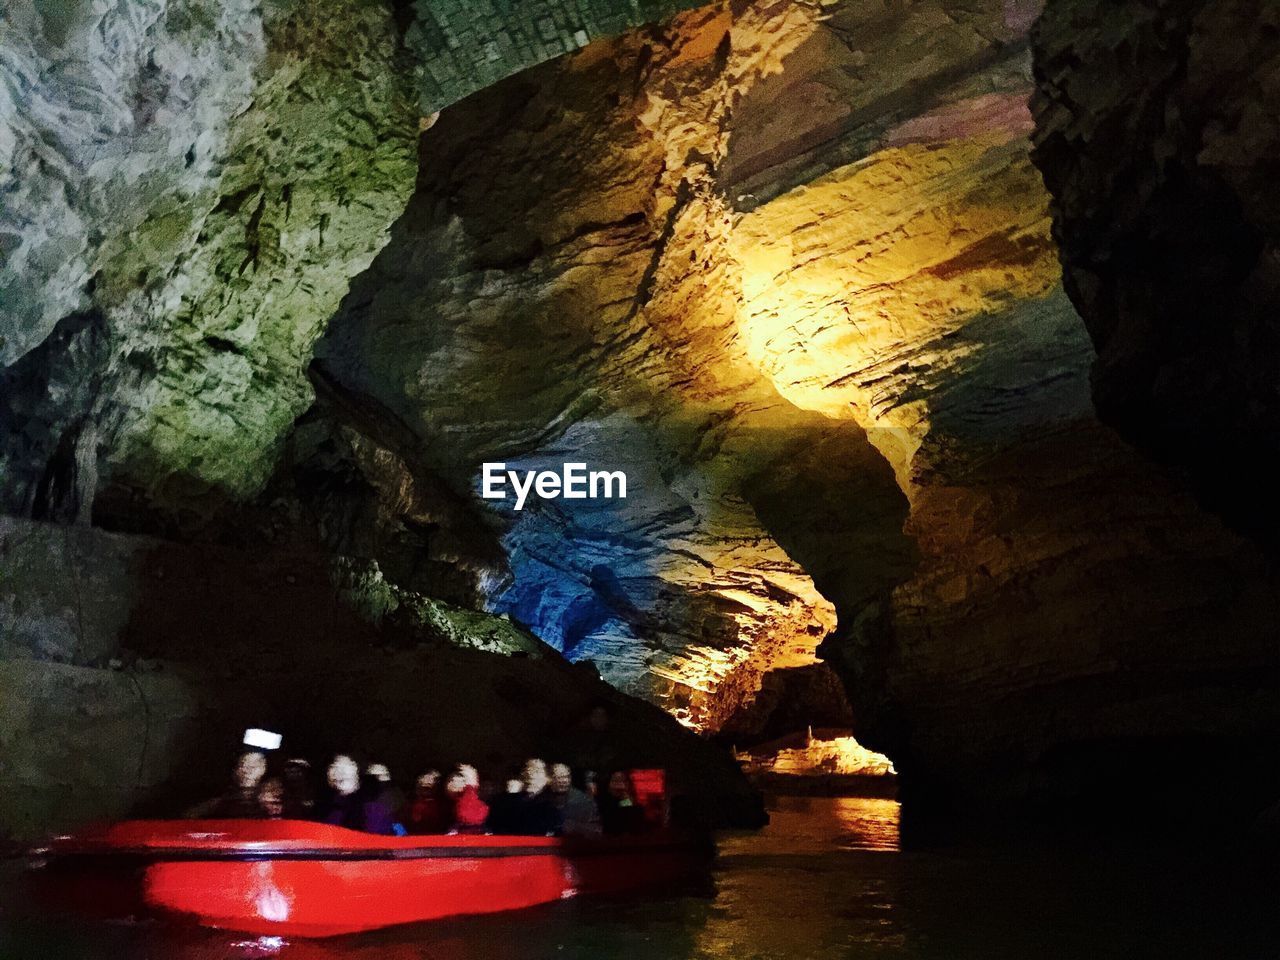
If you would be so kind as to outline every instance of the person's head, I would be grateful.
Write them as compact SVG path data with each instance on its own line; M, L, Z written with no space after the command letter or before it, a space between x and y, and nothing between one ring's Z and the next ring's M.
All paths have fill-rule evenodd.
M283 816L284 806L284 787L280 778L272 777L262 781L258 791L258 804L264 816L271 818L277 818Z
M524 780L514 777L509 779L505 783L505 791L509 794L521 794L524 790Z
M426 771L419 776L416 781L416 788L419 795L424 796L430 796L435 792L438 786L440 778L440 774L438 770L431 769Z
M583 776L583 789L592 799L597 798L599 794L597 777L595 771L587 770Z
M305 781L310 773L310 764L306 759L294 757L286 760L283 769L283 777L286 781L293 782Z
M382 783L389 783L391 779L389 769L385 764L379 763L371 763L366 767L365 774L370 779Z
M234 781L237 787L245 791L255 790L267 771L267 763L265 755L257 751L245 751L239 755L234 772Z
M522 778L526 792L533 794L540 793L547 786L548 780L546 764L543 760L536 758L530 758L525 762L522 772Z
M630 779L625 771L620 770L611 774L608 783L608 794L615 800L631 800L632 792Z
M445 787L447 793L455 797L461 794L469 787L478 789L479 779L478 773L474 767L462 763L455 769L446 782Z
M330 786L338 794L346 796L355 793L360 787L359 765L350 756L343 754L337 754L331 762L327 770L327 779Z
M567 793L572 785L571 771L568 765L563 763L556 763L551 766L550 781L550 786L553 792L561 794Z

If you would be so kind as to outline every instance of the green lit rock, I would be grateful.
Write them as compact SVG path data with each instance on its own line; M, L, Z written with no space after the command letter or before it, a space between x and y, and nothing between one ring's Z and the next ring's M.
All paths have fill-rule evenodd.
M202 509L202 501L249 498L274 468L282 436L313 399L305 371L315 341L355 275L367 266L404 204L415 178L417 122L411 67L387 6L379 2L207 4L175 0L132 11L76 9L52 26L21 3L7 16L31 29L25 41L6 32L8 86L25 94L0 106L10 167L0 228L9 254L0 272L9 394L21 360L71 316L95 315L107 345L91 357L54 355L35 365L47 379L95 383L70 404L36 394L26 409L9 412L18 431L32 418L43 422L3 454L10 506L24 506L59 443L88 448L81 459L101 460L101 481L157 504Z
M142 390L130 396L117 453L124 475L145 478L149 485L175 474L242 498L256 491L272 468L279 438L313 399L304 374L313 344L347 288L347 279L363 269L385 240L386 229L401 210L415 179L416 121L393 27L382 3L332 3L302 10L279 4L265 24L268 73L259 81L252 107L233 122L229 152L211 209L202 217L195 243L154 291L131 291L123 298L122 309L165 304L158 324L164 347L147 352L155 366ZM110 263L116 276L135 276L132 250L125 249Z
M440 640L452 646L504 655L543 656L547 649L541 641L503 616L498 616L456 606L398 586L384 577L376 562L337 557L333 564L333 579L340 598L370 623L377 624L394 620L405 622L417 633Z

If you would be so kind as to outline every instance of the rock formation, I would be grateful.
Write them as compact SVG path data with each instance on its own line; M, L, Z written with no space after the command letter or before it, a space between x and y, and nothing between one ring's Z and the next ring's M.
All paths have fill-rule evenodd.
M1236 458L1256 474L1270 436L1266 155L1270 127L1243 79L1272 58L1266 29L1237 58L1221 33L1258 5L1242 0L1118 4L1052 0L1031 44L1035 0L844 0L521 4L518 12L439 2L245 6L160 1L58 18L15 7L26 28L5 60L5 153L0 390L0 503L12 515L153 535L192 551L248 550L345 571L334 603L446 644L480 628L446 628L439 603L506 614L566 656L704 731L769 730L779 689L802 695L819 654L845 683L859 740L892 756L906 795L924 803L1052 802L1163 790L1164 758L1189 749L1224 757L1223 789L1251 803L1280 791L1265 762L1280 735L1275 632L1277 576L1265 552L1221 520L1267 542L1222 496ZM527 471L573 461L628 473L627 500L483 502L476 489L483 461ZM6 642L6 663L66 685L65 640ZM503 675L580 676L549 653L503 661ZM189 658L153 635L147 655L214 675L231 654ZM95 530L96 554L138 550ZM293 632L270 655L312 655ZM1237 504L1266 502L1248 479ZM1191 472L1191 492L1159 460ZM1220 302L1227 325L1200 322Z
M864 515L832 513L812 525L815 536L862 543L881 558L907 546L901 535L901 494L857 425L798 410L749 364L737 333L738 268L726 253L731 213L712 186L719 146L707 136L726 120L734 100L816 30L818 8L800 5L784 14L749 6L736 22L720 8L683 15L665 34L631 36L485 90L442 117L424 137L420 184L385 253L354 287L318 349L319 367L339 388L384 404L416 434L432 469L463 491L474 488L482 461L502 460L525 469L572 459L627 472L631 491L626 501L539 505L505 518L514 583L493 600L571 656L592 659L611 682L657 699L697 726L713 726L757 687L764 669L806 661L834 621L830 607L772 537L756 513L803 482L815 508L846 495L877 506Z
M1272 184L1280 131L1280 9L1257 0L1200 0L1175 4L1062 2L1051 4L1036 34L1036 158L1053 198L1055 235L1061 248L1067 288L1097 348L1092 394L1100 417L1131 441L1186 476L1205 504L1273 552L1280 540L1272 466L1280 450L1280 355L1274 326L1280 298L1279 215Z
M366 266L411 189L418 112L390 12L377 4L270 5L157 2L94 8L66 6L42 15L32 3L11 6L6 41L5 206L0 224L9 247L0 287L5 292L4 493L7 509L66 518L90 498L100 521L119 528L146 524L138 515L151 512L169 528L187 529L222 501L252 497L271 473L282 437L312 400L304 372L314 343L353 275ZM54 492L80 489L69 504ZM43 378L47 390L21 388Z
M1264 560L1095 421L1088 396L1089 341L1060 285L1047 196L1030 159L1029 5L898 9L856 4L710 9L680 16L661 32L626 37L497 85L443 116L424 138L420 188L369 274L357 281L317 352L327 377L396 411L459 490L473 484L481 459L546 465L568 456L631 469L645 498L622 509L568 512L553 504L509 518L504 537L515 581L495 602L616 681L714 729L781 659L758 641L797 621L768 596L780 549L816 586L789 591L827 625L822 599L834 602L841 627L821 650L849 681L859 736L893 755L909 793L934 799L1051 799L1092 789L1081 763L1108 772L1144 745L1188 743L1208 729L1244 756L1264 754L1275 730L1272 574ZM747 601L736 626L718 630L669 597L713 593Z

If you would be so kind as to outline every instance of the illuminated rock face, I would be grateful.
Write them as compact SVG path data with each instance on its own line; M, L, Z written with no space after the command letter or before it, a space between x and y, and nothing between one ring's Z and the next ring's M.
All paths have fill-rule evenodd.
M4 505L12 511L88 517L91 502L123 526L150 508L178 527L223 503L256 495L273 469L282 437L313 399L304 373L313 344L353 275L366 267L412 187L418 117L405 59L388 9L374 3L212 4L176 0L106 6L13 4L6 10L4 131L5 201L0 218L7 255L0 277L7 323L2 335Z
M1058 286L1044 194L1028 158L1026 8L1005 4L974 11L940 5L888 13L875 4L715 7L681 16L665 31L604 45L484 92L442 118L423 138L423 180L388 249L356 286L319 351L324 371L347 389L377 398L426 439L437 470L461 489L472 485L482 459L548 467L567 456L628 471L635 493L625 505L547 506L507 518L514 583L491 602L525 620L571 656L593 659L611 680L665 702L695 724L713 727L755 689L762 670L804 662L833 623L830 599L848 620L910 576L917 548L903 532L922 444L997 448L1027 428L1085 415L1088 343Z
M1104 796L1107 781L1138 793L1159 788L1160 773L1134 757L1169 753L1216 737L1245 767L1273 749L1279 718L1275 692L1275 574L1257 554L1093 419L1087 377L1093 350L1059 282L1046 193L1028 155L1030 81L1024 43L1031 8L1005 5L979 35L1004 27L1007 44L977 53L959 22L929 35L956 60L909 110L895 99L892 116L872 119L851 92L853 124L816 110L799 123L779 125L777 104L824 98L803 65L762 82L737 110L726 169L740 214L730 246L743 274L740 331L751 359L796 406L858 423L892 466L911 507L906 529L919 550L919 563L869 605L842 590L839 559L786 532L796 507L769 526L837 607L841 628L820 650L848 681L860 739L894 756L908 797L1055 801L1068 794ZM822 144L794 160L764 134L772 123L794 145ZM1277 785L1244 772L1230 788L1257 797ZM860 63L863 83L878 63L892 70L893 53ZM824 50L820 77L830 78L841 58ZM894 49L912 51L908 36L898 35Z
M400 6L378 0L249 3L241 0L133 0L115 5L18 3L6 4L0 41L0 309L0 379L3 383L0 504L10 511L86 519L92 508L107 525L192 534L223 507L258 496L276 466L286 433L314 398L305 373L314 344L354 276L367 266L413 188L420 118L486 84L588 42L692 5L678 0L541 0L479 14L471 2L432 0Z
M1145 233L1163 207L1138 190L1130 217L1125 174L1107 179L1108 140L1090 125L1124 113L1128 81L1071 83L1148 44L1108 46L1110 7L1059 0L1040 30L1039 161L1053 189L1071 300L1060 285L1049 198L1030 159L1031 27L1039 4L1019 0L713 4L515 76L515 70L680 4L608 6L592 1L571 18L568 4L523 4L509 31L481 17L467 34L459 4L418 3L415 18L375 3L266 7L142 4L146 18L31 19L18 65L40 94L4 108L17 169L27 172L4 206L6 325L0 399L4 507L11 512L252 545L265 541L374 560L390 584L512 614L557 648L704 730L744 715L769 670L810 664L818 648L847 684L859 739L892 757L909 796L1050 800L1152 772L1126 760L1199 744L1246 762L1275 743L1275 581L1264 559L1094 419L1089 389L1090 337L1103 348L1097 399L1106 419L1149 388L1212 382L1162 375L1163 360L1127 385L1130 359L1196 356L1197 337L1161 338L1151 320L1186 284L1161 285L1189 256L1140 277L1109 253ZM494 508L475 497L481 462L530 471L571 461L628 473L628 499ZM113 46L46 71L76 37L97 31ZM1237 242L1261 222L1224 237L1205 267L1234 277ZM1233 166L1224 131L1222 175L1243 198L1263 168ZM56 108L88 72L97 101L65 120ZM1258 365L1234 384L1268 384L1267 351L1219 350ZM1194 57L1189 89L1217 89L1212 59ZM1076 57L1072 8L1098 27L1080 34L1099 56ZM1135 171L1165 150L1160 137L1132 153ZM1253 264L1248 296L1266 292L1265 257ZM1108 209L1088 206L1099 175ZM1133 305L1135 276L1155 312ZM1191 30L1181 13L1159 29Z
M1267 626L1276 613L1271 576L1262 560L1094 420L1088 389L1091 344L1060 284L1047 196L1030 158L1029 4L965 8L847 3L825 8L712 8L680 16L665 30L596 47L478 94L424 136L421 187L370 273L358 282L319 350L323 369L346 389L376 397L424 439L436 469L460 489L474 485L480 460L503 459L526 468L572 459L633 471L636 501L571 511L554 504L504 518L513 584L490 601L533 625L553 643L697 724L713 728L758 684L761 671L786 663L760 637L795 637L840 618L821 650L849 684L859 738L894 757L909 795L1050 800L1089 784L1088 764L1119 778L1128 754L1214 734L1246 754L1265 745L1278 721L1264 686L1275 657Z
M732 251L735 213L715 184L715 169L732 138L714 132L729 121L734 103L822 29L816 7L754 5L733 17L720 7L685 15L659 35L630 37L498 86L445 113L423 139L423 178L385 253L356 285L318 351L322 370L345 388L384 403L422 437L434 469L464 490L476 486L481 461L501 460L518 469L554 468L566 458L628 473L627 501L546 502L503 517L514 581L490 602L522 619L571 657L593 660L611 682L661 701L690 724L713 728L757 688L764 670L808 662L836 619L830 604L770 533L766 514L790 509L787 500L803 489L804 535L839 555L849 593L869 600L893 570L905 571L911 549L901 532L906 505L888 467L855 421L838 421L788 402L751 360L740 332L742 270ZM852 513L838 507L846 496L866 508Z

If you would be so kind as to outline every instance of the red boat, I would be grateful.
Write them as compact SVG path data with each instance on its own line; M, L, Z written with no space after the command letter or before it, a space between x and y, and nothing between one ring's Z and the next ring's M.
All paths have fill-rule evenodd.
M592 839L462 835L386 837L305 821L211 820L150 821L138 819L54 840L31 875L46 902L99 916L160 915L258 935L322 937L452 916L518 909L587 893L617 893L673 881L705 865L705 847L664 831L642 836Z

